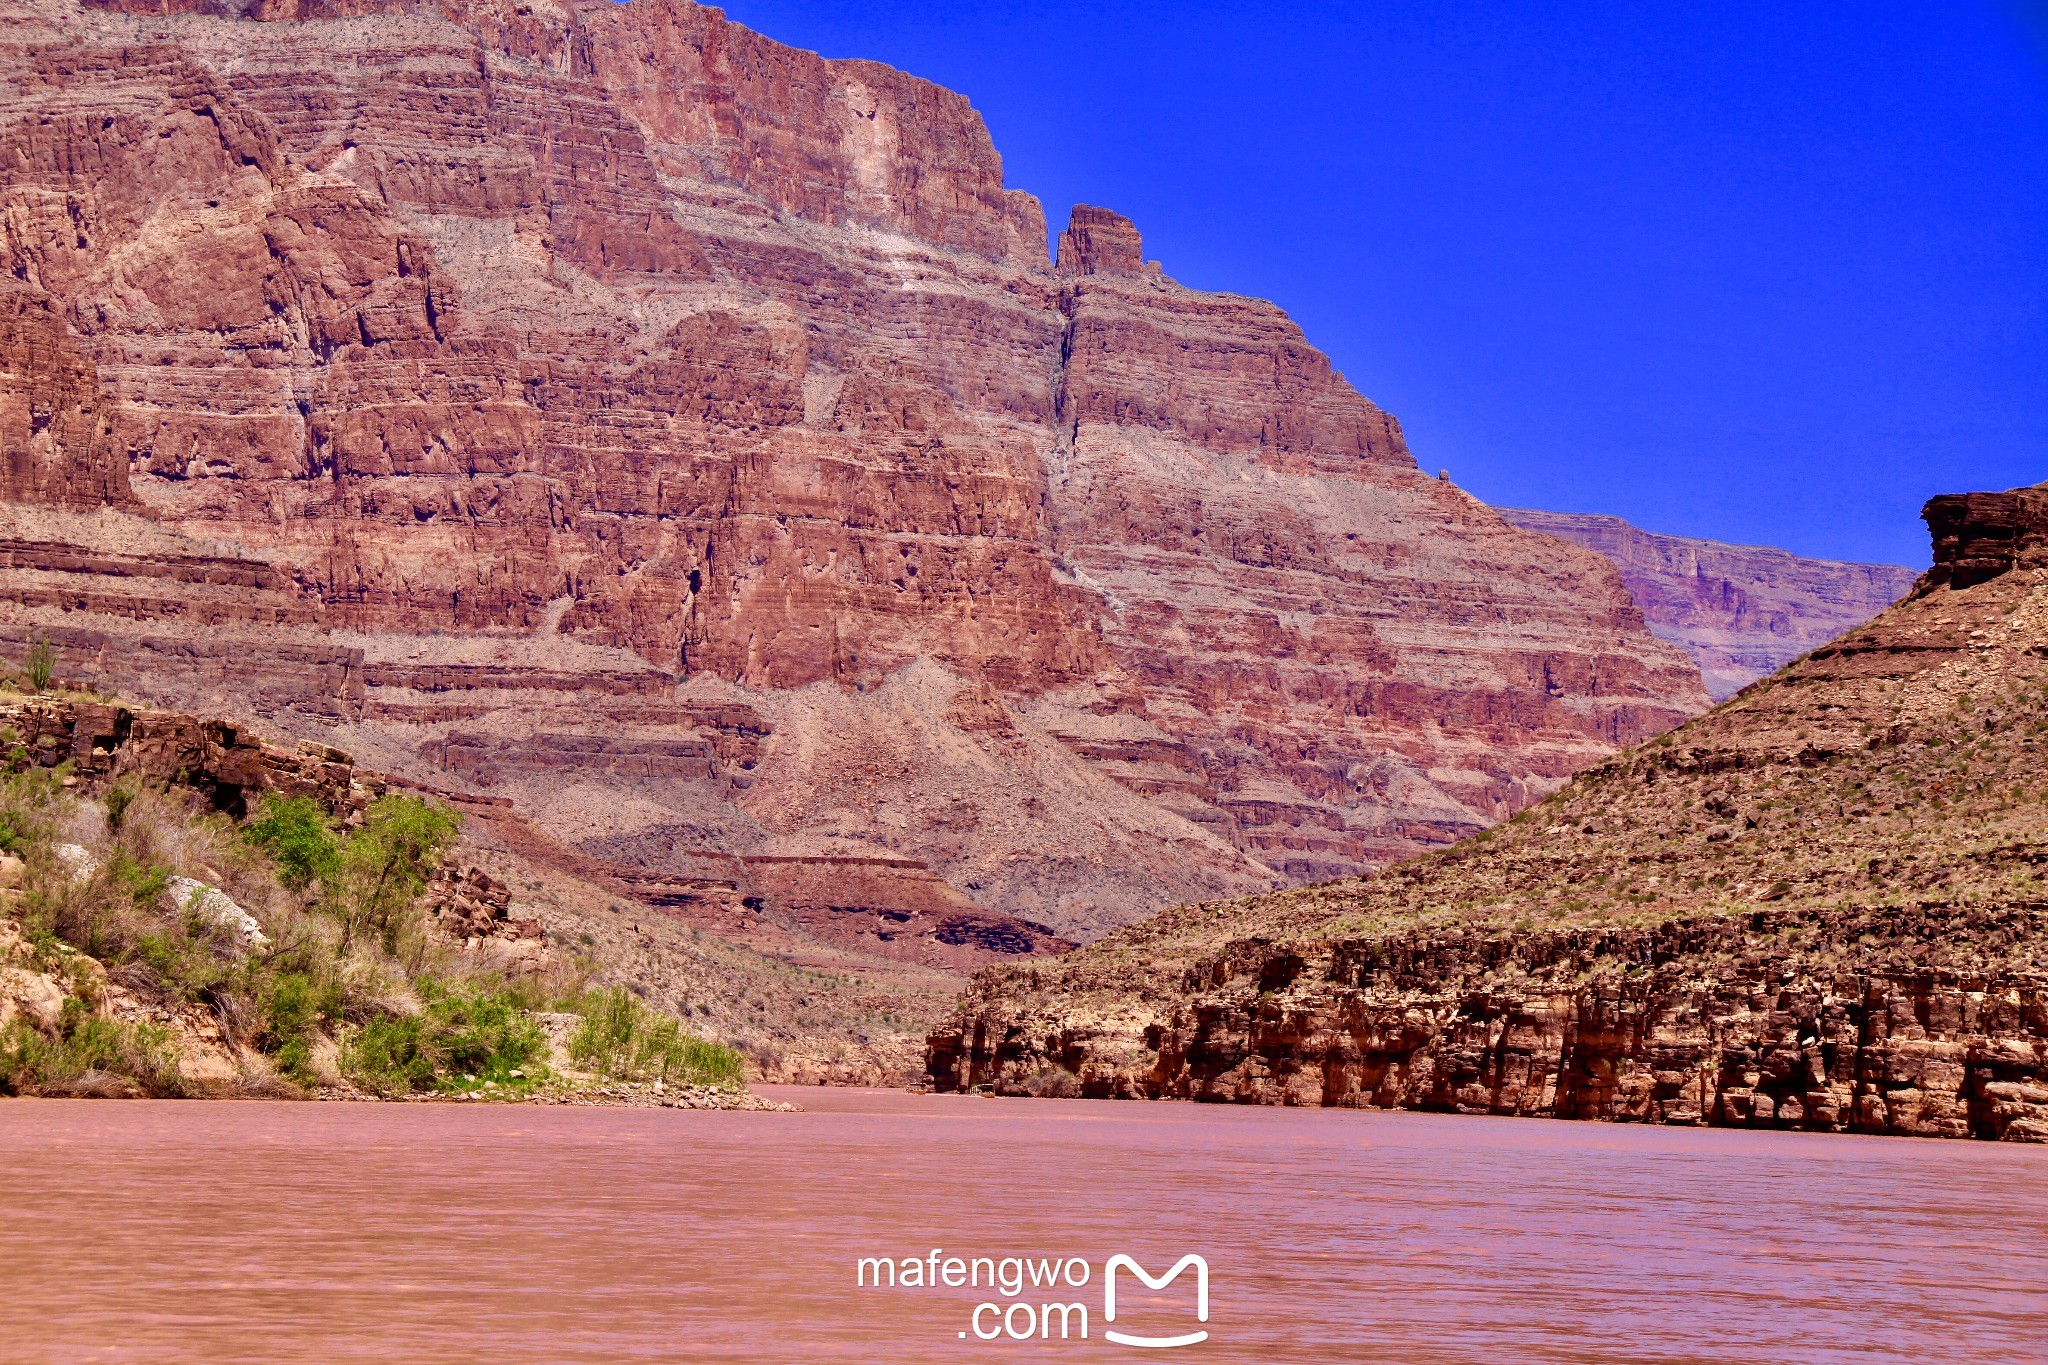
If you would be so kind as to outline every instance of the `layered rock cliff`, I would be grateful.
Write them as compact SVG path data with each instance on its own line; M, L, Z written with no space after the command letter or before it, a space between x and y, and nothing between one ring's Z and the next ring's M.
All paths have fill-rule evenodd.
M1248 900L1177 907L1052 963L984 973L927 1045L934 1084L1011 1093L1146 1096L2048 1141L2048 539L2048 487L1930 502L1936 564L1907 600L1685 726L1601 764L1499 829L1367 878Z
M1717 702L1875 616L1910 591L1917 574L1906 567L1806 559L1775 548L1746 546L1646 532L1616 517L1501 508L1500 514L1514 525L1576 543L1612 559L1653 634L1686 650L1699 667L1710 698Z
M690 3L475 0L0 0L0 277L14 281L0 329L1 647L49 639L66 674L337 744L410 781L513 807L568 856L635 878L649 901L716 927L773 909L885 954L909 913L987 945L1012 941L975 913L1084 939L1159 905L1365 870L1479 829L1705 704L1694 669L1650 633L1608 561L1529 534L1414 465L1393 419L1355 392L1276 307L1174 284L1116 213L1077 209L1052 261L1037 201L1007 186L985 127L963 98L882 66L791 51Z

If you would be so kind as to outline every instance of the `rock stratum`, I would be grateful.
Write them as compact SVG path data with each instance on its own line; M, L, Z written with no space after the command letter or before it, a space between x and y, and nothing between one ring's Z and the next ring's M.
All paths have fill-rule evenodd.
M1807 559L1771 547L1743 546L1643 531L1616 517L1500 508L1501 515L1515 525L1579 544L1614 561L1653 634L1686 650L1699 667L1709 697L1716 703L1878 614L1904 596L1915 583L1916 571L1900 566Z
M1606 761L1497 829L1367 878L1251 899L1178 907L1056 961L983 973L928 1042L928 1071L939 1088L1407 1109L2048 1141L2048 484L2030 490L1936 498L1927 507L1936 563L1906 600L1685 726Z
M1166 904L1354 874L1473 833L1706 704L1694 667L1650 633L1609 561L1526 532L1414 464L1395 420L1358 394L1272 304L1176 285L1117 213L1077 208L1052 258L1038 201L1010 187L981 119L962 97L872 62L832 61L777 45L691 3L468 0L0 0L0 649L50 641L61 675L165 706L257 720L479 809L513 809L542 850L641 904L722 932L804 942L819 965L894 957L935 969L1065 947Z

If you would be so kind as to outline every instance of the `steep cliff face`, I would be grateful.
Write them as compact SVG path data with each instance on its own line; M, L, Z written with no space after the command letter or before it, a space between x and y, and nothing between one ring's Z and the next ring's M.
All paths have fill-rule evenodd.
M1686 650L1699 667L1709 696L1717 702L1869 619L1904 596L1917 578L1914 570L1899 566L1811 560L1769 547L1744 546L1645 532L1616 517L1501 508L1500 514L1514 525L1575 543L1612 559L1653 634Z
M1127 783L1246 848L1293 882L1340 876L1476 830L1519 808L1605 749L1666 727L1678 684L1671 655L1640 648L1641 626L1606 562L1584 553L1553 557L1465 493L1419 473L1394 420L1355 393L1270 303L1184 291L1143 261L1138 231L1118 215L1083 206L1060 244L1061 307L1068 317L1049 518L1052 542L1076 578L1102 595L1101 637L1143 694L1149 727L1096 727L1046 701L1035 714L1103 757Z
M570 853L646 879L673 913L727 925L753 901L830 919L832 900L776 859L843 859L858 938L882 944L894 913L1009 915L1084 938L1159 905L1360 870L1473 831L1705 704L1692 667L1649 634L1608 562L1524 533L1413 465L1393 420L1355 392L1272 305L1184 289L1144 262L1137 230L1107 210L1078 210L1052 263L1037 202L1007 187L984 125L961 97L883 67L787 50L692 4L383 0L0 0L0 275L23 282L48 320L35 363L73 377L70 427L21 461L0 399L10 492L0 641L52 640L64 671L182 706L242 709L422 783L513 804Z
M2048 689L2048 503L2039 489L1930 502L1936 564L1910 598L1692 723L1599 765L1499 829L1367 878L1243 901L1179 907L1054 962L981 975L928 1045L929 1074L943 1088L1406 1108L2048 1141Z
M95 367L75 347L60 313L41 291L12 282L0 288L0 502L81 508L132 504L126 460L120 456Z

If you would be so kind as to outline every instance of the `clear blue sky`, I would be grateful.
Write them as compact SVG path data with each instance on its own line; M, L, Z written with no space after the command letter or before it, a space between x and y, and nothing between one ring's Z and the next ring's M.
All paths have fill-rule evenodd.
M1650 529L1783 546L1812 555L1925 563L1919 506L1929 494L2048 480L2048 5L2014 0L1496 3L1149 0L733 0L730 16L776 39L825 54L878 59L965 92L988 119L1012 185L1040 195L1056 225L1076 201L1127 212L1169 274L1192 286L1267 296L1287 308L1360 390L1399 416L1420 462L1493 502L1618 514Z

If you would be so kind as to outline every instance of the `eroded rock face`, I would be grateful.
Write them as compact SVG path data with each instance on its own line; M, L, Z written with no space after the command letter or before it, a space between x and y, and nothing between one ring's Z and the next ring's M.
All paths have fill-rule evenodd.
M1930 590L1939 587L1968 588L2013 570L2048 564L2048 484L1998 493L1978 493L1940 496L1930 500L1923 514L1934 540L1935 560L1924 585Z
M446 865L436 869L426 888L425 901L428 914L443 932L460 941L490 938L518 940L543 938L540 921L512 917L510 887L477 867Z
M1394 420L1347 385L1279 310L1259 300L1190 293L1142 266L1138 234L1122 218L1083 207L1061 243L1062 308L1069 318L1048 515L1053 543L1078 582L1100 595L1100 634L1144 701L1134 708L1052 693L1032 712L1130 786L1246 849L1291 882L1342 876L1469 833L1525 805L1604 750L1668 728L1675 699L1698 696L1677 653L1644 645L1641 621L1606 561L1521 534L1460 490L1419 473Z
M1503 508L1500 515L1517 526L1568 540L1612 559L1653 634L1686 650L1699 667L1710 698L1717 702L1877 615L1911 590L1917 572L1901 566L1811 560L1768 547L1745 546L1645 532L1616 517Z
M290 749L267 742L232 723L111 704L40 698L0 699L0 739L6 751L0 760L7 768L53 768L68 763L74 776L96 787L130 776L152 783L174 783L200 789L219 809L241 816L250 812L250 798L264 794L312 798L345 822L354 822L385 787L375 776L358 773L349 755L306 741Z
M1275 952L1246 945L1195 970L1199 1003L1148 1032L1143 1047L1121 1056L1084 1028L1036 1038L987 1019L947 1026L928 1040L928 1071L937 1088L1297 1105L1378 1108L1597 1120L2048 1141L2048 980L2037 974L1973 973L1919 966L1898 945L1962 935L1993 945L2048 938L2048 908L2032 906L1985 914L1890 912L1769 912L1676 921L1645 929L1509 936L1465 933L1340 942L1318 950Z
M1362 870L1477 830L1704 703L1693 669L1649 634L1608 562L1520 532L1462 493L1417 472L1394 420L1357 393L1271 304L1185 290L1145 261L1137 228L1109 210L1077 210L1051 263L1042 212L1004 180L985 127L963 98L882 66L791 51L687 3L0 1L0 274L37 290L39 388L80 395L11 488L0 641L52 640L66 670L166 704L246 712L357 751L384 771L517 807L580 857L687 881L712 857L910 860L975 909L1054 939L1089 937L1157 905Z
M2048 503L2024 491L1930 503L1936 565L1906 600L1688 725L1606 761L1498 829L1367 878L1251 899L1176 907L1056 961L983 973L928 1042L928 1073L940 1088L1355 1106L2048 1141L2048 727Z
M96 369L73 342L61 313L42 292L11 282L0 290L0 501L77 508L132 504L127 465L113 438L113 423Z

